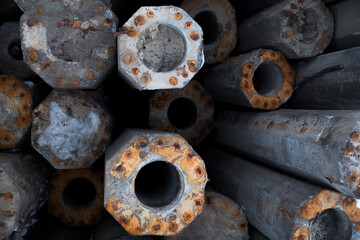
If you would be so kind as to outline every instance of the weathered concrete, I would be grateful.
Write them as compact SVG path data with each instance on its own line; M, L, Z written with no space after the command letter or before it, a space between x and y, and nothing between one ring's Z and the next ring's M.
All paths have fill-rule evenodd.
M182 89L174 90L160 90L151 97L150 102L150 128L163 131L178 133L188 141L192 146L197 145L209 134L213 127L213 117L214 109L213 102L210 96L201 85L198 81L193 80L186 86Z
M21 46L21 42L20 31L18 22L4 22L0 27L0 35L2 40L0 42L0 71L3 73L13 75L21 79L35 77L36 75L27 65L23 60L23 56Z
M334 5L329 8L333 16L334 20L334 35L331 42L331 48L337 50L341 50L350 48L360 46L360 2L356 0L347 0L345 1L340 1Z
M39 75L43 80L56 89L93 89L97 88L115 66L116 60L116 41L113 35L116 31L117 17L100 1L83 1L79 0L69 1L58 1L38 0L36 4L29 6L22 16L20 21L21 37L21 43L25 62L29 65L31 69Z
M33 111L33 124L31 134L31 138L32 146L52 164L55 169L64 169L85 168L89 166L99 158L105 151L110 142L113 121L111 117L87 92L81 91L74 91L64 92L54 91Z
M301 176L315 180L346 194L358 197L360 196L360 169L358 144L360 140L360 111L352 111L288 110L285 109L266 113L253 113L241 111L237 112L226 111L220 112L215 120L215 127L218 133L215 140L235 150L272 165Z
M241 2L241 6L247 14L252 15L254 15L284 0L239 0L237 1ZM322 2L327 3L333 2L336 0L322 0Z
M352 240L359 239L360 235L359 217L360 210L358 200L339 193L321 188L274 171L259 165L254 164L220 151L209 151L204 157L213 186L220 190L227 195L244 208L247 217L250 224L254 226L271 239L290 239L294 240L325 239L345 239Z
M126 232L124 228L111 216L111 215L107 214L101 219L100 223L97 226L92 236L92 240L105 240L103 239L110 240L149 240L153 239L149 236L133 236Z
M207 181L207 177L204 162L184 139L176 134L147 130L127 130L106 150L105 189L105 206L107 210L124 228L128 232L133 235L155 235L172 236L177 234L197 217L201 213L204 203L204 189Z
M290 65L281 53L270 50L265 50L259 49L246 54L235 57L209 70L204 76L204 85L206 89L214 99L216 101L222 102L255 108L268 110L272 110L277 108L288 100L292 94L295 77L294 71Z
M34 223L34 217L40 207L44 204L46 189L47 175L46 170L42 164L34 157L30 155L12 154L0 153L0 239L6 238L16 231L20 235L26 234L27 228Z
M118 69L119 73L131 86L141 90L180 88L184 87L200 69L204 65L203 43L203 33L201 28L188 14L178 7L170 6L162 6L160 7L141 7L124 25L120 30L118 38Z
M30 128L32 119L31 115L33 108L33 95L30 89L24 83L13 76L7 75L0 75L0 145L0 149L4 149L16 147L19 142L24 138L24 136Z
M235 47L237 42L237 27L235 10L228 0L186 0L179 6L185 11L200 25L204 33L204 47L205 63L209 64L224 61L225 59Z
M341 51L318 56L318 57L306 60L295 66L296 74L296 90L287 105L293 108L306 109L360 109L360 102L358 90L360 87L360 66L358 62L360 58L360 47L350 49Z
M322 53L329 44L333 35L333 20L330 12L320 0L285 0L247 19L239 25L238 30L239 36L238 49L240 52L249 51L258 48L272 48L282 52L287 58L296 59L316 56Z
M101 217L104 211L103 205L104 195L104 189L103 172L92 168L88 168L84 169L57 170L50 181L49 188L49 194L48 209L51 214L70 227L96 224Z
M191 240L197 240L201 239L216 240L237 239L244 240L248 240L248 229L247 227L248 223L244 212L237 204L227 197L219 193L211 191L206 191L205 200L205 204L202 213L187 227L179 234L174 237L165 237L166 240L180 240L184 239Z

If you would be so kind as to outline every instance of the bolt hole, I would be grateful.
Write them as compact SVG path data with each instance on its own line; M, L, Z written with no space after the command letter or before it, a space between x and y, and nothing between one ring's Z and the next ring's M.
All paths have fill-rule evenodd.
M272 96L272 95L277 93L281 90L284 77L281 69L277 64L270 62L264 62L255 70L254 74L253 79L252 79L255 90L261 95L268 97Z
M201 12L195 16L194 20L200 25L203 31L203 35L204 41L202 42L206 45L212 44L218 40L219 33L218 24L216 16L213 12L207 11L203 11L205 12Z
M77 208L84 208L89 206L95 201L96 197L96 190L92 182L89 180L85 178L76 178L68 183L68 184L64 189L62 194L62 198L63 202L67 207L76 209Z
M351 239L352 233L352 224L349 218L342 212L338 210L334 209L329 209L324 211L320 214L311 222L310 227L310 240L326 240Z
M16 60L23 60L23 56L21 47L21 43L20 39L16 39L11 41L8 47L8 52L11 57Z
M167 113L169 121L177 128L180 129L187 129L193 126L195 123L197 119L197 108L194 102L187 98L185 98L181 97L183 98L178 98L173 101L170 105Z
M139 172L136 177L135 182L135 193L140 202L148 206L153 207L162 207L168 205L175 200L178 195L180 191L181 185L180 177L178 172L176 168L171 164L166 162L161 161L157 161L148 164L143 167Z

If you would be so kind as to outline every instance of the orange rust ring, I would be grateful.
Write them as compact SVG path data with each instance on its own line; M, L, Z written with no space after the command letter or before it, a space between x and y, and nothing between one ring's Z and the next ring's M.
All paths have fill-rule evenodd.
M153 235L172 236L178 233L189 224L201 213L204 202L204 190L207 180L207 176L204 163L183 138L175 134L146 130L128 130L106 151L105 198L105 206L107 210L124 228L128 232L133 235Z
M62 221L62 222L71 227L76 226L91 225L96 223L101 217L104 211L103 204L104 195L103 192L103 174L101 171L91 168L85 168L87 169L64 170L57 170L50 182L49 187L49 197L48 208L50 213Z
M290 98L293 92L293 88L295 81L295 72L284 56L279 52L271 50L257 50L251 53L255 55L257 60L251 61L245 61L241 70L241 82L240 89L249 101L252 107L267 110L272 110L276 109ZM280 79L274 81L281 81L279 89L271 90L269 94L265 89L264 92L260 91L267 82L260 82L258 89L254 81L255 71L265 64L272 64L271 68L278 68L281 72L273 74ZM267 75L266 81L270 80ZM279 75L283 75L280 78Z
M337 226L342 233L331 233L340 235L332 236L335 239L350 239L354 232L360 231L360 208L358 208L357 200L351 197L346 196L336 192L328 190L323 190L315 196L299 207L296 218L292 236L292 240L306 240L313 239L315 235L322 235L324 230L322 224L330 223L331 222L338 225Z

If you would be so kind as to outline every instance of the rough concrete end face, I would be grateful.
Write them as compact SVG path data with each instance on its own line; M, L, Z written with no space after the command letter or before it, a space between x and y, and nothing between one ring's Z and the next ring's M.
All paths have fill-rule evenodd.
M3 149L15 147L23 138L26 133L30 128L32 119L31 115L33 108L33 96L31 90L21 81L17 79L13 76L7 75L0 75L0 144L0 149Z
M290 98L292 94L295 81L295 72L284 56L279 52L271 50L263 50L256 50L248 54L238 56L239 61L243 61L243 66L240 70L241 76L241 80L240 89L249 102L251 107L266 110L273 110L278 108Z
M198 22L202 28L204 33L204 46L205 62L209 64L221 62L226 58L235 47L237 42L237 32L236 13L234 8L228 0L187 0L182 3L180 7Z
M103 172L93 168L82 169L58 170L53 176L49 185L49 194L48 209L50 213L67 225L71 227L96 224L101 217L104 211L103 205L104 195L104 190Z
M187 239L234 239L245 240L249 239L248 234L248 223L244 212L237 204L227 197L219 193L206 191L204 208L200 216L191 224L179 234L177 236L166 238L168 240L172 239L176 240Z
M44 191L46 188L46 180L45 176L37 166L36 166L32 157L18 154L12 154L0 153L0 239L6 238L15 231L20 231L24 230L31 220L31 216L36 213L40 206Z
M55 89L93 89L97 88L110 72L115 65L116 61L116 39L112 36L116 32L117 18L106 5L99 1L83 1L79 0L73 1L66 0L62 1L57 1L39 0L36 5L31 5L24 13L21 18L20 23L22 46L24 60L30 67L35 72L46 82Z
M213 121L214 105L211 97L201 85L198 81L192 80L189 84L182 89L160 90L151 97L150 102L150 127L157 130L177 133L184 137L192 146L197 145L210 133L213 127Z
M300 206L297 212L292 238L294 240L325 239L359 239L360 235L360 210L358 200L329 190L324 190Z
M105 208L124 228L128 232L133 235L154 235L173 236L177 234L189 224L201 213L204 203L204 190L207 180L207 175L203 161L181 136L176 134L147 130L126 130L113 144L106 152L105 191Z
M285 2L283 2L283 8L279 11L281 22L280 42L275 47L280 50L287 58L296 59L316 56L322 53L330 43L333 35L333 29L334 25L332 15L321 0L290 0L285 6Z
M204 64L203 45L203 33L201 28L188 14L178 7L170 6L163 6L159 7L141 7L124 25L120 30L120 36L118 36L118 71L131 86L140 90L168 89L173 88L182 88L188 83Z
M100 157L105 152L106 148L110 142L112 126L113 122L111 117L99 104L84 91L78 91L60 92L55 90L33 111L33 124L31 132L31 138L32 146L57 169L69 169L84 168L88 167Z

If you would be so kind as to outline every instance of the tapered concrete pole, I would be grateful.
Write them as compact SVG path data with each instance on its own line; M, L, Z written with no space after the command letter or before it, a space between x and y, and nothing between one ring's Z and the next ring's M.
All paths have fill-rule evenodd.
M346 0L344 1L339 1L333 5L329 9L333 15L334 21L334 35L331 43L331 47L336 50L341 50L350 48L360 46L359 41L360 43L360 2L356 0Z
M235 48L237 40L237 26L235 9L228 0L186 0L179 6L186 12L200 25L204 33L204 47L205 63L209 64L213 63L222 62L231 52Z
M247 112L243 111L239 112L226 111L220 112L215 120L215 127L218 133L215 138L217 142L259 160L282 169L322 183L334 188L343 193L358 197L360 196L360 164L358 160L359 154L358 146L360 141L360 127L359 123L360 111L331 111L289 110L283 109L275 111L263 113Z
M47 169L38 159L31 155L14 154L0 153L0 239L7 239L14 232L19 235L25 235L29 227L35 222L36 213L45 202L46 196L46 187L48 176Z
M104 211L103 205L104 193L104 189L103 172L93 168L84 168L86 169L57 170L50 181L49 188L49 194L48 209L51 214L67 225L71 227L88 225L92 225L97 223L101 217Z
M311 57L321 54L329 44L333 35L333 19L330 12L321 0L286 0L280 2L265 10L247 19L239 24L238 31L239 36L238 51L245 52L259 48L272 48L281 52L288 58L293 59L297 59Z
M208 167L209 176L214 187L226 194L245 209L246 215L250 223L271 239L290 239L294 240L325 239L347 239L352 240L359 239L360 235L360 209L356 199L338 193L333 191L318 187L277 172L226 153L217 150L209 151L204 157Z
M119 29L118 44L118 69L119 73L130 86L139 90L169 89L174 88L183 88L194 76L202 67L204 63L203 42L203 33L201 28L183 9L173 6L161 6L159 7L142 7Z
M213 127L213 121L214 105L211 97L198 81L193 80L186 86L182 89L172 90L160 90L153 95L150 100L150 109L149 118L150 126L152 129L177 133L184 137L192 146L198 145L211 131Z
M310 59L304 61L294 67L296 71L296 84L294 93L287 106L300 109L337 109L344 110L353 109L355 110L360 108L360 101L357 89L358 90L360 86L360 66L357 61L360 57L360 47L357 47L341 51L326 54Z
M124 132L108 149L105 156L106 160L105 179L105 206L107 210L124 228L128 232L133 235L151 235L174 236L193 221L202 211L204 203L204 190L207 179L207 175L203 161L183 138L176 134L149 130L133 129Z
M240 55L220 64L206 72L204 76L204 85L206 89L214 99L216 101L259 109L272 110L277 108L288 100L292 94L295 77L294 70L281 53L271 50L258 49L246 54Z

